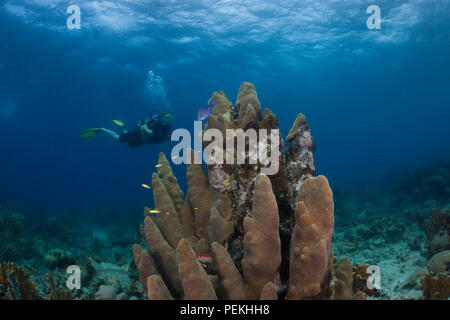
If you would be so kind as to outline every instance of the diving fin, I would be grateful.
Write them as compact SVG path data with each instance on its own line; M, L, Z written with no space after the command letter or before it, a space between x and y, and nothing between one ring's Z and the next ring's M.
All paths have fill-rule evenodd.
M113 120L113 122L117 125L121 127L125 127L124 123L122 121L118 120Z
M89 140L93 138L99 133L101 129L99 128L92 128L84 130L81 133L81 137L86 140Z

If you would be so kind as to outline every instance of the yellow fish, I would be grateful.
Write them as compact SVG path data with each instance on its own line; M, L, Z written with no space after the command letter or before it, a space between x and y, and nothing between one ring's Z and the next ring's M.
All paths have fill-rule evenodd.
M173 160L177 159L179 157L177 156L173 156L172 159Z
M141 184L141 186L147 189L151 189L151 186L150 186L146 184Z
M119 126L122 127L124 126L124 123L122 121L118 120L113 120L114 123Z
M197 206L196 208L195 206L194 210L198 210Z
M160 213L160 211L155 209L154 210L150 210L150 213L155 213L153 214L157 213Z
M202 263L202 267L203 265L206 269L207 267L207 265Z
M160 164L155 165L156 168L162 167L164 165Z

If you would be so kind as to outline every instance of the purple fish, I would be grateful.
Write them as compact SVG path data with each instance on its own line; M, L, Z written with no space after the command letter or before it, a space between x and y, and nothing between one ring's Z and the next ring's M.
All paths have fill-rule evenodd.
M210 115L212 111L212 109L215 104L211 101L210 104L203 107L198 110L197 116L197 120L200 121L207 119Z

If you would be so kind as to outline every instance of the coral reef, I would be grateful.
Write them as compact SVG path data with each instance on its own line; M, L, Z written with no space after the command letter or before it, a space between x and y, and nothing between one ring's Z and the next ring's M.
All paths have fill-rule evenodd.
M44 257L44 263L50 270L54 270L56 268L66 268L71 265L75 264L75 260L71 252L65 251L58 249L53 249L49 251L48 255Z
M292 144L285 154L273 148L272 142L283 144L282 138L270 133L278 127L278 118L268 109L262 110L255 88L251 83L245 82L241 85L234 107L223 92L214 92L211 99L216 104L204 128L217 130L226 136L226 129L247 130L267 129L267 140L258 140L258 148L276 156L271 161L278 161L279 169L274 175L264 175L263 170L270 164L266 162L251 162L254 150L249 145L249 140L245 140L247 147L243 154L230 153L230 145L235 146L235 137L228 138L226 147L213 155L232 156L231 162L210 161L207 175L192 149L187 156L194 161L187 165L188 192L185 198L178 185L164 153L159 155L159 163L163 164L152 177L153 195L157 214L153 215L148 208L144 211L145 219L140 229L148 249L148 253L137 243L133 249L136 266L140 273L140 281L147 292L149 299L287 299L331 299L331 279L334 272L332 244L334 225L334 208L332 191L325 176L315 177L313 152L315 148L310 129L303 114L299 114L286 140ZM359 291L353 293L353 283L346 283L351 294L344 298L362 299L365 295ZM199 255L213 256L213 261L203 264L198 260ZM237 157L246 160L244 164L237 164ZM350 277L352 277L352 268L350 263Z
M74 298L73 297L70 291L55 287L55 286L52 274L48 273L46 276L48 280L50 288L50 292L47 296L48 301L49 300L71 300Z
M0 265L0 300L34 300L38 299L38 292L33 283L29 281L28 276L24 269L17 266L12 263L4 263Z
M11 210L0 210L0 262L6 262L10 261L23 266L29 266L41 271L44 276L48 271L64 270L71 264L84 265L87 256L91 256L100 261L109 261L119 264L124 264L132 257L127 246L136 239L135 221L123 225L112 224L105 218L110 216L111 212L95 214L99 220L103 218L102 225L94 224L89 221L80 222L74 215L64 214L44 214L31 212L21 213ZM124 230L125 225L130 229Z
M350 261L347 257L342 257L339 261L335 261L334 273L331 287L332 293L331 298L334 300L365 300L365 295L358 287L355 283L359 278L355 275L354 268Z
M433 256L428 262L426 266L430 273L431 272L436 274L439 273L446 272L450 272L450 250L446 250L438 253Z
M133 224L121 224L106 222L113 212L98 213L95 218L103 221L101 225L92 222L83 216L83 223L73 215L67 214L45 214L31 212L19 213L13 210L2 209L0 213L0 262L3 270L2 281L7 281L8 285L0 284L0 299L26 299L30 298L19 289L23 286L16 283L26 277L30 287L34 287L33 299L94 299L96 293L101 285L115 285L122 296L141 298L145 295L141 287L137 284L138 274L134 263L129 263L132 256L128 246L138 235L134 219ZM66 285L68 275L65 270L71 265L78 265L81 269L81 277L82 289L69 292ZM98 264L91 257L103 262ZM14 275L20 278L14 280Z
M425 267L418 269L411 277L406 284L410 286L415 285L420 288L421 285L423 292L423 299L438 300L447 300L450 296L450 250L439 251L432 244L428 246L430 254L438 251L440 252L434 254L428 261ZM446 220L441 220L441 214L446 215L448 214L447 210L440 212L433 210L431 217L427 219L426 228L427 235L430 235L430 229L435 230L436 233L441 229L433 224L437 221L442 221L446 222ZM445 229L449 227L443 223L442 227ZM448 243L445 243L444 247L448 247ZM420 283L417 282L420 278Z
M450 277L444 274L440 273L435 276L431 273L422 278L421 280L423 288L424 295L424 299L429 300L447 300L450 296Z
M254 151L247 141L247 151L233 156L232 163L240 156L246 161L241 165L213 162L205 168L200 162L187 165L187 192L183 193L165 155L161 153L157 162L161 164L152 178L153 204L158 213L146 208L144 223L139 227L135 226L142 217L142 206L126 213L108 209L97 212L81 224L72 213L53 215L0 209L0 263L0 299L103 299L107 300L144 299L159 300L182 299L265 299L449 299L449 218L450 208L448 182L449 164L431 164L389 179L383 186L370 185L369 190L330 188L326 177L316 175L313 153L315 146L311 130L303 114L298 115L285 141L290 147L274 150L270 142L277 140L283 145L283 139L269 133L278 127L278 118L268 109L262 109L254 85L243 82L234 106L223 92L215 92L211 98L216 105L203 129L215 129L225 133L227 129L268 129L267 141L257 144L258 149L278 155L279 172L271 176L262 172L268 162L249 163ZM82 290L66 290L67 268L71 263L81 267ZM377 265L381 271L381 289L368 289L369 265ZM200 154L190 150L189 156L196 160ZM128 224L123 224L119 218L128 216ZM207 258L205 262L200 261L199 254ZM231 151L225 148L223 154L227 155Z
M417 202L423 202L428 200L434 200L441 204L447 202L450 197L450 163L430 163L405 173L392 182L392 192L400 194L403 194Z
M340 256L349 256L354 263L354 284L365 285L366 269L368 265L377 265L381 271L381 288L373 292L364 286L357 288L366 294L368 299L423 299L427 297L423 290L422 281L429 274L436 278L444 264L435 261L443 261L444 254L438 255L448 249L448 211L450 207L449 197L444 193L436 191L435 179L429 179L428 174L432 176L445 174L450 166L441 163L427 165L407 173L393 175L377 184L371 184L369 188L334 188L335 212L336 225L333 242L335 255ZM432 272L430 267L436 268L437 264L441 266L438 272ZM413 189L417 191L412 198ZM420 196L418 192L425 192Z
M440 210L433 207L431 216L425 220L425 230L427 235L428 241L428 247L431 254L444 250L450 249L450 209L444 209Z
M380 294L376 288L370 289L368 288L367 283L368 280L370 275L368 272L368 265L362 265L354 264L352 269L353 273L353 292L363 291L366 295L371 296L377 296L377 298Z
M25 256L37 258L41 257L37 243L29 240L31 232L28 219L23 215L14 211L8 210L0 210L0 255L1 261L15 261Z

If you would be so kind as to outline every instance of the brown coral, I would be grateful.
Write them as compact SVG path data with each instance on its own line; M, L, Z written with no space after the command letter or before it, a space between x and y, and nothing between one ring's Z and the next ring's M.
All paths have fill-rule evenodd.
M10 262L0 264L0 300L35 300L39 298L38 293L33 283L29 280L25 270Z
M333 288L332 300L347 300L351 298L353 294L353 285L352 266L350 260L346 257L340 259L334 275L336 279Z
M208 276L203 267L199 262L195 253L192 248L187 242L186 240L182 239L179 243L177 249L178 270L182 281L186 299L195 300L216 300L217 298L212 284Z
M436 275L430 273L421 279L423 290L424 295L424 299L429 300L447 300L450 296L450 276L440 273Z
M242 262L243 273L248 285L247 296L253 299L258 299L265 285L276 277L281 261L281 250L279 234L279 220L277 203L273 194L270 180L267 176L259 174L256 179L252 212L252 216L244 219L244 247L245 253Z
M296 215L296 224L292 235L290 257L291 260L288 299L318 298L322 297L329 277L329 266L332 262L332 240L334 224L334 209L332 193L327 180L323 175L318 177L306 180L299 194L300 201L297 206Z
M52 274L48 273L46 277L49 283L50 289L50 291L47 297L47 299L52 300L70 300L74 299L70 291L55 287L55 286Z
M380 295L376 288L370 289L368 288L367 283L368 280L370 275L367 270L368 266L369 265L360 265L356 264L354 265L353 266L353 291L356 292L361 291L368 295L373 296L378 296Z
M442 230L450 234L450 209L440 210L436 208L432 208L432 213L430 217L426 219L425 224L425 229L428 239L432 239L435 234Z
M347 257L343 257L336 264L334 268L334 272L331 287L331 299L336 300L366 300L365 296L363 292L360 288L361 284L357 283L361 275L356 275L356 273L362 270L367 270L356 267L357 271L355 274L355 268Z
M149 276L157 274L154 264L151 260L151 258L146 251L141 248L137 243L133 247L133 252L135 264L139 272L140 278L140 282L145 290L147 289L147 280Z
M267 176L261 173L262 163L238 165L229 163L208 165L208 175L201 164L187 164L188 191L184 200L166 157L161 154L159 161L163 166L152 176L156 208L161 212L153 216L147 208L144 226L140 228L149 249L148 261L154 261L155 270L149 273L144 250L135 246L136 263L141 274L141 282L147 286L149 299L185 298L190 299L273 299L286 297L289 282L288 299L329 298L329 281L333 266L331 241L333 236L334 212L332 193L325 176L315 177L313 153L315 147L310 130L303 115L299 115L288 138L293 142L287 156L276 150L268 150L277 154L280 170L275 175ZM223 92L215 92L211 99L215 105L204 129L216 129L224 133L228 129L278 129L278 118L267 108L263 112L253 85L243 82L234 107ZM198 254L213 255L214 263L199 264ZM363 298L363 294L358 292L348 298ZM248 148L243 156L247 161L250 157ZM188 151L192 159L198 156L192 151ZM269 138L263 147L268 147L271 142Z
M165 284L160 275L153 275L149 277L148 277L147 281L148 295L148 299L151 300L173 300L173 298Z
M448 272L450 271L450 250L446 250L435 254L432 258L431 257L427 263L427 267L430 272L437 274L437 273Z
M241 300L246 299L244 281L238 270L234 264L232 259L227 250L218 243L214 242L211 246L217 266L219 275L222 280L222 284L224 288L225 293L225 298L232 300Z

